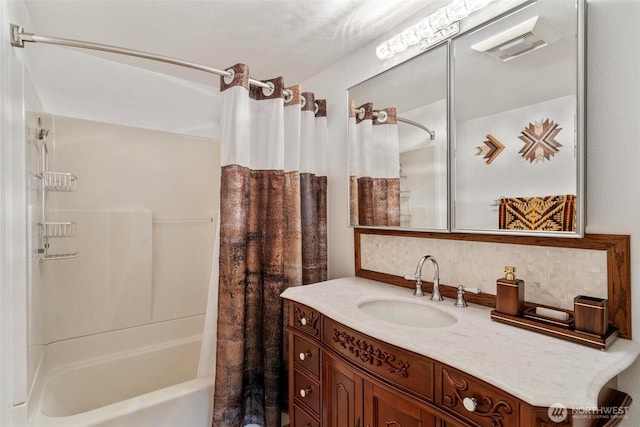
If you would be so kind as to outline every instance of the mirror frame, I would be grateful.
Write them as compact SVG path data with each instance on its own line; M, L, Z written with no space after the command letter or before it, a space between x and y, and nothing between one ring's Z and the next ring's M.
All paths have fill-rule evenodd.
M443 229L379 226L368 226L354 225L350 223L350 211L347 218L348 227L356 229L376 229L444 234L448 233L485 234L513 236L572 238L584 238L586 223L586 175L585 171L586 151L586 0L576 0L577 39L576 78L576 110L575 139L576 161L576 227L574 232L494 229L469 229L456 227L455 222L455 154L456 128L454 99L455 91L453 75L455 68L455 61L452 44L455 40L534 4L537 0L531 0L516 6L507 11L463 31L450 38L432 46L428 49L406 59L358 84L368 81L382 74L387 73L419 56L445 44L447 53L446 73L447 77L447 224ZM349 90L357 86L357 84L347 89L347 112L349 100ZM351 196L348 188L348 203Z

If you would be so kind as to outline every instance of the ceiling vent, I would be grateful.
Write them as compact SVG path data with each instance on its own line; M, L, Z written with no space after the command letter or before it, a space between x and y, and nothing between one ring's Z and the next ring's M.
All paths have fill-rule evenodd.
M560 36L543 22L538 16L524 22L487 39L472 46L472 49L481 52L485 52L502 61L505 62L537 49L553 43L559 40Z

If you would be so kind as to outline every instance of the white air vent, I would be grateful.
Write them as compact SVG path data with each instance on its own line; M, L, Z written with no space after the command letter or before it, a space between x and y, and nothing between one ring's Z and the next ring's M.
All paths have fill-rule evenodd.
M472 49L481 52L485 52L504 62L510 60L539 48L546 46L559 40L560 36L543 22L537 16L526 21L488 39L473 45Z

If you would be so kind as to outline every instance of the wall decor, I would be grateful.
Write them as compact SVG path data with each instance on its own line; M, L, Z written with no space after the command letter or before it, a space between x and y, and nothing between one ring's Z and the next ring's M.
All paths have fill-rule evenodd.
M563 146L554 139L562 129L555 121L548 119L545 120L530 122L521 133L519 137L526 145L518 152L527 160L531 163L537 163L545 160L550 160L559 150L559 148Z
M575 195L561 195L559 196L533 197L505 198L501 198L499 204L499 229L528 230L557 231L575 231Z
M476 156L484 155L485 162L487 165L491 164L504 149L505 147L502 143L490 134L486 136L487 139L482 146L476 146Z

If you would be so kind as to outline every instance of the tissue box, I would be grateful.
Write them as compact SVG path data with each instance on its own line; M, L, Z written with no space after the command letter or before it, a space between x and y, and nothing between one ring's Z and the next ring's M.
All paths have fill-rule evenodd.
M574 298L574 327L576 331L586 332L600 336L606 335L608 328L608 319L607 300L605 299L580 295Z

